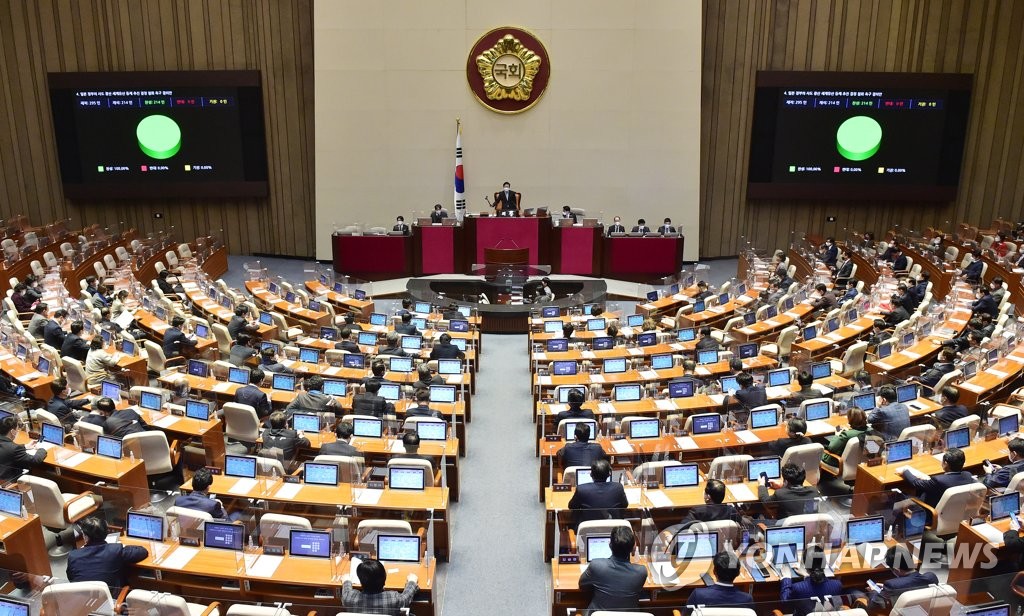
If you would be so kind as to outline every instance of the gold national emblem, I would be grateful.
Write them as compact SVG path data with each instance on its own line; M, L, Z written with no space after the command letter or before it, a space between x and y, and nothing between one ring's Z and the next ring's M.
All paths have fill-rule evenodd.
M476 56L476 64L483 82L483 89L488 99L498 101L508 99L516 101L526 101L530 99L535 79L543 62L542 58L522 44L521 40L510 34L506 34L491 47Z

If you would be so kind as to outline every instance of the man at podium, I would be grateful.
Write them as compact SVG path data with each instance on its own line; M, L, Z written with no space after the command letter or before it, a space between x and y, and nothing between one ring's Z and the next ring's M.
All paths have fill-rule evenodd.
M498 216L514 217L519 215L521 194L510 189L510 184L507 180L503 185L503 189L494 194L494 206Z

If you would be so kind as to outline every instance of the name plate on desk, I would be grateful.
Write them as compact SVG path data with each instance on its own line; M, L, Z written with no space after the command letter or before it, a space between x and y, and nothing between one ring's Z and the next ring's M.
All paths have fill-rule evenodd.
M284 550L283 546L273 546L263 545L263 554L267 555L276 556L284 556Z
M212 475L220 475L222 474L222 470L217 467L207 466L205 467L211 474Z
M556 483L552 485L552 492L568 492L572 491L572 486L567 483Z
M367 489L373 489L384 490L384 481L367 481Z
M562 439L560 434L548 434L546 435L545 436L545 441L548 442L560 442Z
M578 554L559 554L559 564L580 564L580 558Z

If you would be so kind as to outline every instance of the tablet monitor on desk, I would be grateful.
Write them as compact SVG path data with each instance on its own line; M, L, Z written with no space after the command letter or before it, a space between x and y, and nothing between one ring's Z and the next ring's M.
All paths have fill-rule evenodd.
M280 353L281 349L281 345L275 342L271 341L262 341L260 344L260 349L261 353L267 349L271 349L275 354Z
M43 356L39 356L37 360L36 366L36 370L41 373L45 375L50 375L51 364L50 360Z
M298 358L300 362L316 364L320 362L320 353L318 349L312 348L304 347L299 349L299 356Z
M548 320L544 322L544 333L558 333L562 332L563 324L562 320Z
M432 441L445 441L447 437L447 424L442 421L418 421L416 425L417 434L423 442L425 440Z
M743 320L744 326L748 327L753 325L756 321L756 312L748 312L743 315Z
M721 416L715 412L708 414L697 414L692 416L691 425L691 432L695 435L707 434L720 432L721 428Z
M387 326L387 315L382 313L371 313L369 320L369 324L372 326Z
M122 339L120 343L121 352L125 354L130 356L134 356L136 352L136 343L130 340Z
M737 356L741 359L753 358L757 356L759 345L755 342L750 343L744 343L737 346Z
M698 464L694 463L686 463L664 467L664 488L685 487L691 487L699 484Z
M627 402L640 400L642 396L641 386L638 384L624 384L620 385L616 385L613 389L613 399L618 402Z
M297 431L315 433L320 431L320 420L319 416L315 414L299 413L292 414L293 429Z
M605 318L593 318L588 320L587 319L586 327L587 331L601 331L605 329Z
M16 490L0 489L0 512L15 517L21 517L23 504L23 492Z
M768 386L773 387L788 386L791 382L791 372L787 367L782 369L774 370L768 372Z
M212 407L213 403L209 401L188 399L185 405L185 416L189 418L201 421L208 421L212 412Z
M610 358L603 361L602 371L606 374L617 374L626 372L626 358Z
M677 559L685 561L695 559L712 559L718 551L718 532L701 533L681 532L676 535L676 541L675 552Z
M945 434L945 446L947 450L953 448L957 448L961 449L970 446L970 427L964 427L956 429L947 430Z
M204 324L198 323L195 327L195 332L196 336L203 338L209 338L209 330L208 326Z
M769 306L765 311L765 319L772 319L778 316L778 310L776 306Z
M575 387L561 386L557 388L556 387L558 404L567 404L570 392L575 391L579 392L582 397L586 398L586 390L582 387Z
M674 360L672 354L659 354L651 357L651 369L656 370L671 369L674 365Z
M0 613L4 616L30 616L30 605L27 603L5 597L0 597Z
M187 363L187 373L192 376L203 378L207 378L209 375L209 365L204 361L196 359L189 359Z
M1019 431L1019 416L1016 414L998 418L998 432L1000 436L1005 436Z
M846 312L845 317L847 323L853 323L859 318L859 314L856 308L851 308ZM930 328L929 331L930 334Z
M882 542L884 537L884 519L881 515L872 517L857 519L851 519L846 522L846 543L854 545L865 543L875 543Z
M121 397L121 387L116 383L108 381L103 381L101 384L101 391L100 393L101 397L107 397L112 399L115 403L120 401Z
M353 428L353 435L358 437L369 438L381 438L383 431L383 423L381 419L377 418L355 418L352 420Z
M576 375L579 367L575 361L555 361L551 363L551 372L555 375Z
M326 340L331 341L337 340L338 335L338 331L336 328L327 326L320 326L320 332L319 337Z
M60 425L44 422L41 425L41 434L40 441L58 446L63 446L65 438L64 428Z
M773 548L780 546L795 546L798 551L803 549L805 542L805 526L801 525L799 526L788 526L768 528L765 531L765 541L766 545Z
M161 394L147 391L142 391L140 394L140 400L139 405L141 408L153 411L158 411L162 408L163 398Z
M739 391L740 387L736 376L727 376L721 378L719 381L722 393L725 393Z
M811 340L817 337L817 328L815 325L805 326L802 332L802 336L805 341Z
M682 342L687 342L695 340L696 336L696 330L693 328L684 328L678 330L677 335L677 339Z
M208 521L204 523L204 547L240 551L243 549L243 545L244 525L237 524Z
M378 395L390 402L396 402L400 397L400 386L396 383L382 383L378 392Z
M589 483L593 483L593 479L591 473L591 469L588 467L584 467L580 468L577 468L575 472L576 474L576 484L577 486Z
M874 393L864 393L853 396L852 401L852 405L864 411L870 411L876 409L876 397Z
M726 293L721 293L718 297L718 302L720 306L723 306L729 302L730 298L728 292L724 292Z
M105 457L118 460L122 459L122 441L120 438L103 435L97 436L96 454Z
M901 345L906 348L912 346L915 341L915 335L913 331L908 332L904 333L901 339Z
M778 413L778 409L774 408L765 408L767 409L754 410L750 411L749 417L751 429L771 427L777 426L779 421Z
M827 320L826 324L826 328L828 332L834 332L840 328L840 322L839 317L832 317Z
M766 474L769 479L777 479L781 477L781 458L772 455L772 457L758 458L747 461L747 477L749 481L755 481L759 479L762 473Z
M638 335L637 338L637 345L641 347L648 346L654 346L657 342L657 334L653 332L646 332Z
M256 458L252 456L241 456L227 454L224 459L224 475L227 477L235 477L255 479L257 473Z
M892 442L887 444L887 463L891 464L897 462L902 462L912 459L913 455L913 446L911 438L906 440Z
M273 374L272 381L272 389L282 391L286 391L290 392L294 391L295 383L295 376L290 374Z
M812 364L810 369L812 377L815 380L827 378L831 376L831 363L827 362L817 362Z
M685 398L692 397L695 393L695 382L691 379L683 379L681 380L668 382L669 398Z
M321 307L320 301L310 299L307 304L306 308L311 311L320 311ZM292 301L294 300L289 300Z
M250 372L248 368L233 367L229 369L228 378L228 382L241 385L248 385L250 378Z
M164 518L161 516L129 511L127 516L125 532L127 537L144 540L157 541L163 541L165 536L164 525Z
M564 430L568 438L572 438L575 433L576 427L580 424L584 424L588 426L589 430L589 439L592 440L597 436L597 424L595 420L589 419L578 419L576 420L564 420Z
M333 463L313 462L306 462L303 467L303 480L305 484L337 486L339 477L339 469L338 464Z
M552 319L560 317L560 308L556 306L546 306L541 308L541 317L545 319Z
M892 354L892 342L885 342L878 345L876 349L876 355L878 359L884 359L888 357Z
M343 380L333 379L324 379L323 384L323 393L329 395L343 397L347 395L347 382Z
M274 282L270 282L268 286L268 289L271 294L275 294L275 295L279 294L280 289L278 285Z
M589 562L600 559L607 559L612 557L611 543L611 536L608 534L587 534L585 560Z
M437 385L431 385L429 388L430 402L435 403L455 403L456 391L455 386Z
M896 387L897 403L905 403L915 401L918 397L918 386L915 384L907 384Z
M383 561L406 562L420 562L420 537L416 535L394 535L380 534L377 538L377 559Z
M818 421L828 419L831 413L831 405L829 401L825 400L822 401L809 403L804 406L804 419L807 421Z
M358 353L349 353L344 355L342 359L344 368L357 369L364 369L365 363L365 355Z
M973 378L977 373L977 362L972 360L963 364L962 369L963 375L965 380Z
M697 359L697 365L705 365L717 363L719 359L719 354L717 350L703 350L698 352Z
M660 421L655 417L654 419L638 419L632 420L629 424L629 439L639 439L656 438L660 437Z
M783 307L784 311L792 311L795 306L796 299L792 297L790 297L785 299L783 303ZM803 302L803 299L799 300Z
M269 312L261 311L259 317L259 322L263 325L270 326L274 323L272 315Z
M419 351L422 347L422 338L419 336L402 336L401 341L401 349L408 351Z
M449 320L449 331L454 332L467 332L470 330L470 326L469 321L462 319L456 320ZM419 329L425 329L425 322L423 328L417 327Z
M355 289L353 296L355 300L360 301L366 300L367 295L364 289Z
M370 331L360 331L357 336L357 344L363 346L375 346L377 343L377 333Z
M412 372L413 368L413 359L410 357L391 357L389 360L389 370L393 372L406 373Z
M694 314L702 312L706 309L706 304L705 300L698 300L694 302L693 307L692 313Z
M546 351L551 353L558 352L566 352L568 349L568 339L562 338L558 338L554 339L550 339L546 341Z
M413 309L413 312L421 314L432 314L432 307L431 303L427 302L416 302Z
M440 375L450 375L461 374L463 371L462 361L458 359L439 359L437 362L437 373Z
M634 314L626 316L626 322L628 327L642 327L644 320L644 316L640 314Z
M659 294L657 290L647 292L646 297L649 302L656 302L659 298Z
M992 604L981 606L971 607L964 612L964 616L1010 616L1010 606L1004 602L1000 604Z
M289 554L292 556L322 558L331 558L331 533L327 531L315 531L293 528L289 532Z
M425 469L420 467L389 466L388 469L388 486L390 489L413 490L424 491L426 484Z
M1001 495L991 497L990 502L990 506L991 520L993 521L1012 516L1020 512L1021 504L1021 493L1015 490Z

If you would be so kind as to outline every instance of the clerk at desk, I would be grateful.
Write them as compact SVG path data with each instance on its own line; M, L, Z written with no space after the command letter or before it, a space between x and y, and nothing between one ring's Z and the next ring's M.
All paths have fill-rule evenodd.
M514 217L520 215L520 204L521 194L510 189L510 182L504 182L502 190L494 193L494 206L498 216Z

